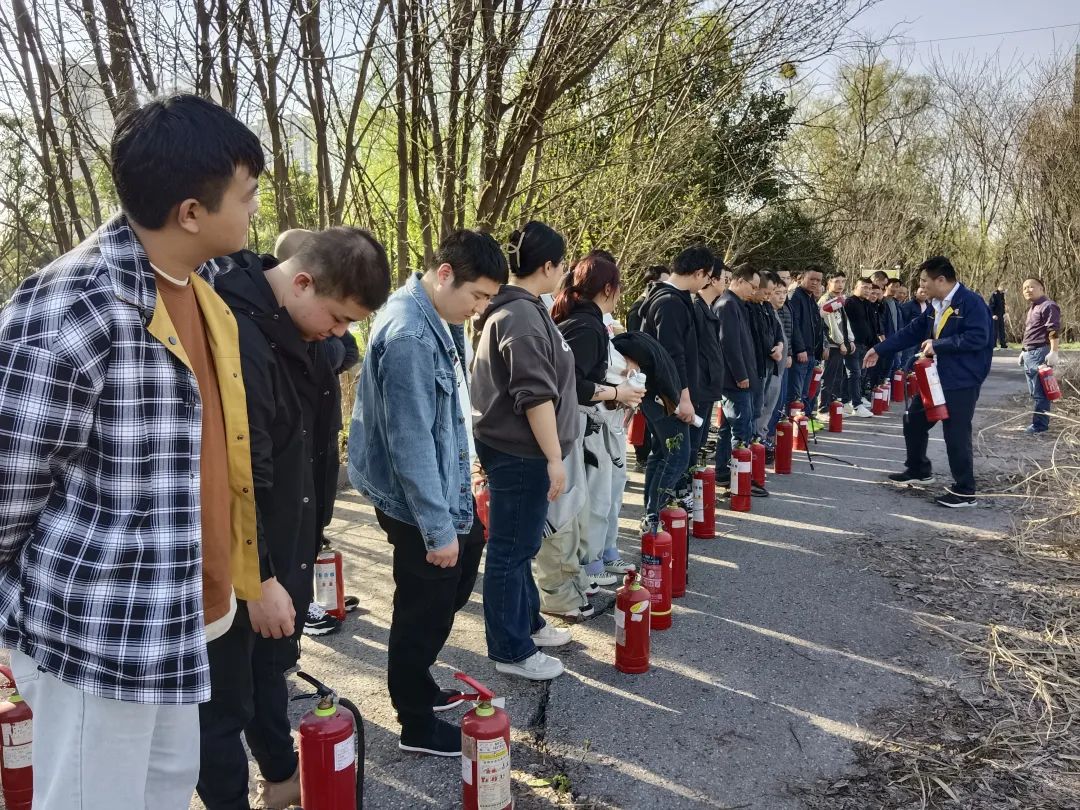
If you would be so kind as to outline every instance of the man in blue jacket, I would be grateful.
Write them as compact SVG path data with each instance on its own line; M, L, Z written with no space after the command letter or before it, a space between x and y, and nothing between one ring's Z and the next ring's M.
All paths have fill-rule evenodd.
M388 646L388 683L391 700L402 726L399 746L402 750L439 756L461 756L461 732L456 726L436 718L434 713L462 703L460 691L439 688L429 672L452 629L455 614L466 604L473 587L483 549L483 528L477 519L470 483L474 446L463 322L484 311L508 276L508 267L497 241L479 231L460 231L450 234L440 246L428 272L414 275L390 297L374 324L358 386L348 442L348 470L351 483L374 503L377 519L393 547L394 607Z
M989 309L981 297L957 281L955 270L946 256L935 256L920 265L920 283L932 297L932 306L906 326L867 352L863 365L869 369L877 364L880 357L886 359L907 348L918 347L924 356L935 357L949 415L942 423L950 467L955 481L953 488L934 500L940 505L953 508L976 506L971 424L981 387L991 368L993 345L992 319ZM889 476L890 480L902 483L934 483L931 464L926 454L930 427L920 397L915 397L905 415L904 428L907 456L904 471Z

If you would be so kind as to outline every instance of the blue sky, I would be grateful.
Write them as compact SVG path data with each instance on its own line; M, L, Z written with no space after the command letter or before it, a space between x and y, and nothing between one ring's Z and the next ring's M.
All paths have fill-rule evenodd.
M947 63L959 58L982 59L999 51L1003 61L1036 59L1044 60L1057 53L1072 52L1080 34L1080 2L1074 0L925 0L884 0L856 19L852 28L879 36L894 30L913 43L907 48L915 54L915 67L922 61L928 61L938 52ZM1072 25L1057 29L974 37L972 35L1064 25ZM970 37L945 41L953 37Z

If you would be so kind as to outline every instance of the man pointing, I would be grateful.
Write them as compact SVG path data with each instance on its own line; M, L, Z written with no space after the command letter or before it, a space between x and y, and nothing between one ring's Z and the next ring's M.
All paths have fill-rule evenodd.
M864 362L866 368L874 367L881 356L887 358L905 349L918 346L924 356L935 357L949 415L942 423L950 468L955 481L954 486L934 501L940 505L954 508L976 506L971 429L973 415L982 385L990 370L993 350L992 318L989 309L981 297L957 281L955 269L945 256L935 256L920 265L920 283L932 298L932 305L905 327L867 352ZM901 483L934 483L931 464L926 454L931 424L927 419L921 398L915 397L904 417L904 433L907 455L904 471L890 475L888 479Z

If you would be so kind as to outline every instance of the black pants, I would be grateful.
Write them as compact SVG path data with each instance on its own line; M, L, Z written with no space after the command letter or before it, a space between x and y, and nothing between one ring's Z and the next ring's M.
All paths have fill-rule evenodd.
M981 388L977 387L951 390L944 393L950 417L941 423L950 467L955 483L952 492L964 495L975 495L975 484L972 439L972 420ZM931 475L932 469L927 454L929 431L932 425L926 418L921 397L914 397L904 419L904 434L907 454L906 471L922 476Z
M993 321L996 338L1000 348L1007 348L1006 328L1004 316L999 316Z
M467 602L474 586L484 546L483 528L477 519L468 535L459 536L459 555L457 564L449 568L440 568L426 561L426 549L419 528L395 519L376 509L376 517L393 547L393 570L395 589L388 649L388 684L391 700L402 726L421 729L434 725L433 703L440 690L430 672L451 631L455 615Z
M200 705L200 770L197 791L208 810L248 810L248 761L241 738L242 731L264 778L273 782L288 780L295 772L298 762L293 746L288 715L288 695L285 674L298 660L299 638L265 639L252 631L245 602L239 602L234 623L226 634L208 644L212 695L209 702Z

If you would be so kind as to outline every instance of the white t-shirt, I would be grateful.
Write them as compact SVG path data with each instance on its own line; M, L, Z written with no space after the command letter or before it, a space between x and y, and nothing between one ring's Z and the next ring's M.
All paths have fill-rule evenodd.
M468 356L471 352L471 345L467 339L465 344L466 358L464 367L455 348L453 361L460 409L467 422L466 429L470 462L470 471L476 462L476 452L471 419L472 409L471 399L468 387L468 367L472 363ZM440 319L449 338L452 346L456 346L449 324L444 320Z

